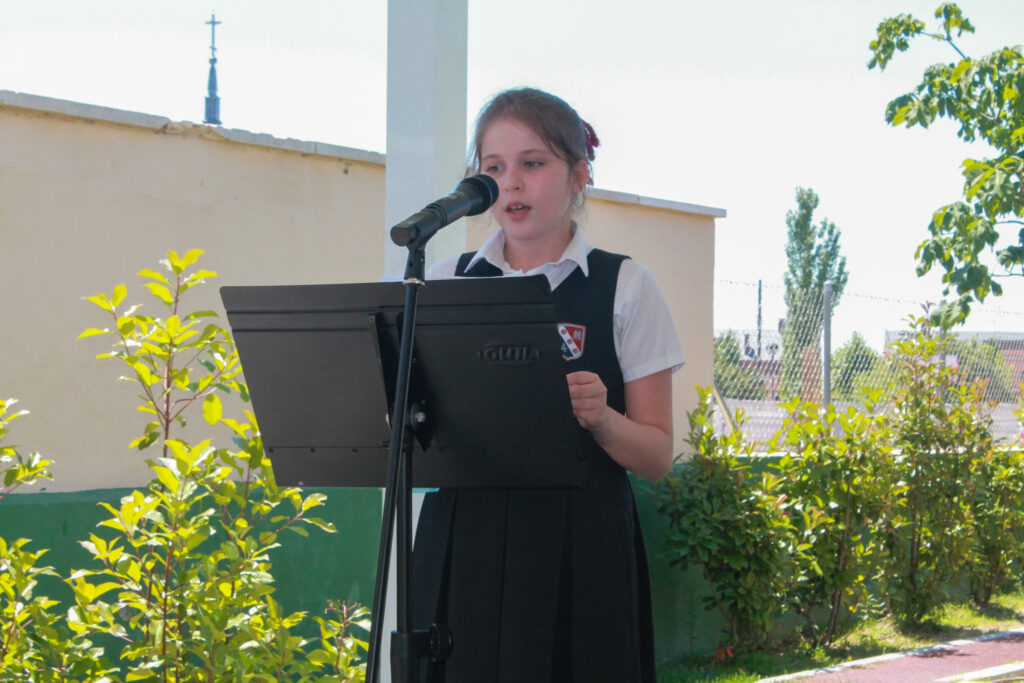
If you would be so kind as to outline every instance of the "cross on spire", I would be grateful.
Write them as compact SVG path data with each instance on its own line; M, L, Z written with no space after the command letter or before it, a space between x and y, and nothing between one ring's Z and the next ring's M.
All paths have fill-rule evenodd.
M219 113L220 107L219 97L217 94L217 89L215 31L217 25L223 23L216 20L214 13L211 13L211 19L204 23L211 26L211 45L210 43L211 56L209 61L210 67L208 82L208 94L205 101L205 114L204 123L217 125L221 124Z
M215 32L216 26L222 23L222 22L216 20L215 13L211 13L211 20L204 23L211 26L211 43L210 47L211 51L211 59L215 61L215 55L216 51L215 42Z

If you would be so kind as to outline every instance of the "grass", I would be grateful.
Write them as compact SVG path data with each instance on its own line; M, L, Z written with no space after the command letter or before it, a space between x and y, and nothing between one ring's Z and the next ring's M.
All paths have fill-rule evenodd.
M979 609L967 604L946 604L933 611L920 626L913 629L898 629L890 619L877 619L862 623L828 647L813 649L800 645L781 646L773 650L738 654L734 657L722 656L692 656L678 662L662 666L658 672L658 683L747 683L769 677L832 665L843 662L899 651L915 649L958 639L971 638L990 632L1010 630L1024 626L1024 591L997 595L988 607Z

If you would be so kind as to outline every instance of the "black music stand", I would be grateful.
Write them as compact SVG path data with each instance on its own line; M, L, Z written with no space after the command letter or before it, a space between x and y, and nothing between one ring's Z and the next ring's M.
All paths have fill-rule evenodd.
M406 388L401 386L400 348L409 290L401 283L236 287L222 287L221 294L239 353L264 444L278 482L285 485L364 487L386 487L368 671L376 671L392 534L394 495L398 504L399 630L393 634L392 667L398 681L411 680L421 657L445 658L451 639L444 625L435 625L430 632L412 631L409 603L411 528L408 494L412 486L578 487L584 474L577 423L573 417L550 290L546 277L434 280L424 287L414 310L415 339ZM401 472L392 472L389 457L395 445L389 415L405 423L401 447L407 456ZM394 406L396 393L408 393L406 406Z

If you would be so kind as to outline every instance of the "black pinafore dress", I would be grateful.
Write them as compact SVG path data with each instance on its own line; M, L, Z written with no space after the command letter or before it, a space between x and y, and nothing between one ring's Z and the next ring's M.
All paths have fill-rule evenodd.
M444 489L426 495L419 520L413 554L413 612L416 628L447 622L453 634L454 650L447 662L427 664L421 671L423 683L523 683L528 682L655 683L650 590L645 550L628 475L596 443L583 428L588 473L581 489ZM613 305L619 266L626 257L594 249L588 254L588 277L578 267L553 293L557 318L573 336L575 348L562 350L567 357L566 372L586 370L599 374L608 391L608 406L625 412L624 384L614 348ZM456 276L501 276L499 269L482 260L465 270L473 254L462 255Z

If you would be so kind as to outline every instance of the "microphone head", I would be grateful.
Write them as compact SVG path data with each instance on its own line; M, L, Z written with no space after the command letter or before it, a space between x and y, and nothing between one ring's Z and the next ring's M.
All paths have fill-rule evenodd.
M497 200L499 193L499 188L493 178L485 174L480 174L466 179L459 183L458 191L464 192L473 199L473 207L467 214L471 216L481 214L491 207Z

